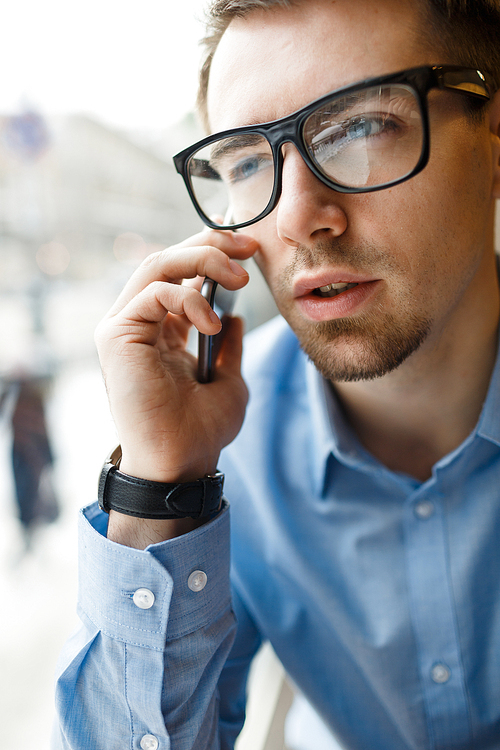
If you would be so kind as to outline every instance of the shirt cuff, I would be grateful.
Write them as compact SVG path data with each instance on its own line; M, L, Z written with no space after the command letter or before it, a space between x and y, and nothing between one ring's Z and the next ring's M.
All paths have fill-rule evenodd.
M79 522L79 613L84 621L87 617L103 634L129 644L160 650L164 649L166 641L175 639L204 627L217 618L230 605L229 562L229 506L224 500L223 509L216 518L188 534L139 550L114 543L105 537L108 516L94 503L81 511Z

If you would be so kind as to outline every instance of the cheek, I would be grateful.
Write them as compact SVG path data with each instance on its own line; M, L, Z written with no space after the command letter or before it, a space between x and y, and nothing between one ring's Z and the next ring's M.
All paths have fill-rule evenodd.
M349 225L349 242L372 245L387 256L391 263L392 271L388 271L393 281L402 290L412 286L414 292L437 272L436 246L442 245L442 227L438 218L442 209L436 205L436 196L417 183L418 177L405 183L385 190L352 197L356 200L348 211Z
M458 123L453 122L446 132L446 140L435 138L431 150L431 157L428 165L419 177L423 184L422 196L425 196L423 209L434 220L436 234L443 236L443 241L456 249L457 253L468 252L475 245L485 240L484 233L491 205L491 195L492 175L488 133L486 128L467 124L462 116ZM419 187L417 180L415 187Z
M435 148L429 164L421 173L409 181L377 195L378 204L373 206L370 215L371 226L364 231L373 231L383 246L391 247L400 254L401 262L407 264L408 270L427 269L429 273L443 272L443 268L450 268L450 264L474 263L483 251L487 240L484 234L490 208L488 172L485 168L485 154L482 148L471 149L459 148L439 150Z

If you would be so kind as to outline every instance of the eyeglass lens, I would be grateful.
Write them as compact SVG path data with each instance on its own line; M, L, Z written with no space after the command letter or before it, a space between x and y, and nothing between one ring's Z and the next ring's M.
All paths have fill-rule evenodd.
M311 160L328 182L348 188L371 189L398 181L411 173L419 161L423 147L423 127L420 106L412 89L403 84L388 84L363 89L344 96L333 97L309 115L302 127L303 144ZM189 165L189 174L195 198L205 215L226 217L224 224L238 224L253 220L264 212L272 196L275 178L275 167L271 145L263 135L244 131L212 142L192 155Z

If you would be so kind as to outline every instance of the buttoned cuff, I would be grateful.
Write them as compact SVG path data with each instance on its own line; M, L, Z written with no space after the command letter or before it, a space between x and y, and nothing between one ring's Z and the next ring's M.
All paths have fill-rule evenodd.
M229 506L224 502L223 510L216 518L188 534L139 550L117 544L105 538L108 516L101 511L95 503L82 510L79 522L79 613L82 619L88 618L103 634L129 644L160 650L164 649L166 641L175 639L205 627L230 606L229 563Z

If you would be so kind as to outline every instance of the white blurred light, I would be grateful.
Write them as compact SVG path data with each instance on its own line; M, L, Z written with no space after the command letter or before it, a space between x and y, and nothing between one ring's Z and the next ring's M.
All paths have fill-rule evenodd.
M61 274L68 268L70 261L70 254L66 246L59 242L52 241L42 244L38 249L36 255L36 261L39 267L45 274L53 276Z
M148 246L144 239L138 234L131 232L126 232L116 237L113 246L113 252L117 261L133 266L137 265L145 258L148 253Z
M0 113L13 112L29 104L47 115L84 112L112 125L125 128L160 128L179 120L194 104L199 56L198 41L202 33L201 19L205 0L143 0L140 4L129 0L91 0L69 2L65 0L17 0L11 3L4 3L0 15L0 69L9 71L0 88Z

